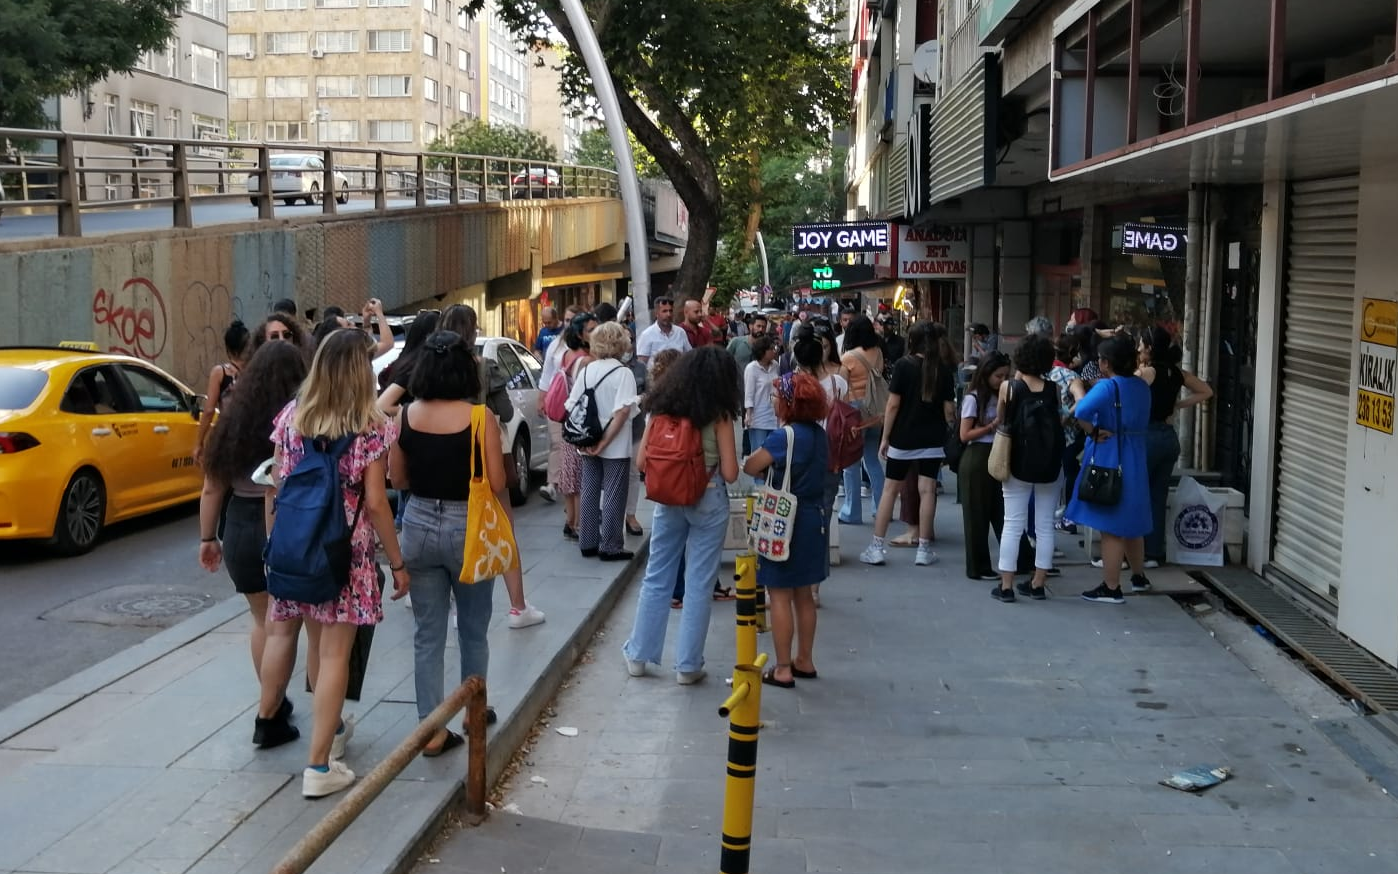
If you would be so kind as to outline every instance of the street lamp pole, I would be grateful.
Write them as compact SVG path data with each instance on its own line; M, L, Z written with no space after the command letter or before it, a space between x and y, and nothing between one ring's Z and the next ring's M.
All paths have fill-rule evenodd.
M626 220L626 233L631 269L631 290L637 331L646 328L650 321L650 291L649 258L640 185L617 95L599 44L581 0L560 0L573 31L603 111L603 119L616 160L620 189Z
M756 234L756 242L760 251L763 280L763 286L759 296L759 308L766 306L767 296L770 292L770 280L767 253L762 233L759 230Z

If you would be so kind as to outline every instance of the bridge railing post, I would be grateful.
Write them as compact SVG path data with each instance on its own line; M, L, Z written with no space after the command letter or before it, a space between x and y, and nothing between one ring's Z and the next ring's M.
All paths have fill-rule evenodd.
M455 206L460 204L461 175L460 159L459 155L453 155L451 166L451 187L449 201L451 205Z
M180 228L193 228L192 202L190 193L188 155L187 149L183 141L176 140L172 145L171 162L172 166L173 226Z
M416 183L415 202L417 207L425 207L427 203L426 156L419 152L416 157Z
M377 150L375 154L375 173L374 196L375 209L380 211L387 210L387 191L386 186L387 182L385 168L385 157L382 150Z
M335 181L335 172L334 149L326 146L323 150L323 178L321 187L322 191L322 214L334 215L337 211L337 198L339 193Z
M82 203L75 159L75 151L71 137L65 134L59 137L57 147L59 192L58 205L58 232L60 236L81 236L81 215Z
M257 200L258 216L259 220L269 220L274 218L272 183L272 173L270 165L271 151L266 144L258 146L258 165L255 171L259 178L258 196Z

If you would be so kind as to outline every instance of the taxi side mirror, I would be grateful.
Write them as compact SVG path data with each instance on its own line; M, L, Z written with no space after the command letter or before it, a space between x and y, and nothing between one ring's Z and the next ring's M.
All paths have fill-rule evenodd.
M203 395L194 395L191 397L190 408L192 417L196 422L201 418L207 398Z

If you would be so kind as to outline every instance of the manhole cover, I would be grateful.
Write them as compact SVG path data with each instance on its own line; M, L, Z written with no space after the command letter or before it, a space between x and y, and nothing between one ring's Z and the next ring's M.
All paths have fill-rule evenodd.
M214 604L216 599L208 595L182 587L154 585L130 585L110 588L69 602L43 614L44 620L94 623L112 626L167 627Z

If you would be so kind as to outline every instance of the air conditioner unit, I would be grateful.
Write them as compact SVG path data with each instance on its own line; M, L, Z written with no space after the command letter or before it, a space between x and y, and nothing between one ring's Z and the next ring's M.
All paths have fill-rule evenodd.
M310 51L310 56L314 59L320 59L324 58L325 52L320 49L314 49Z
M256 56L255 52L251 51L248 51L243 54L243 59L249 61L254 60Z

